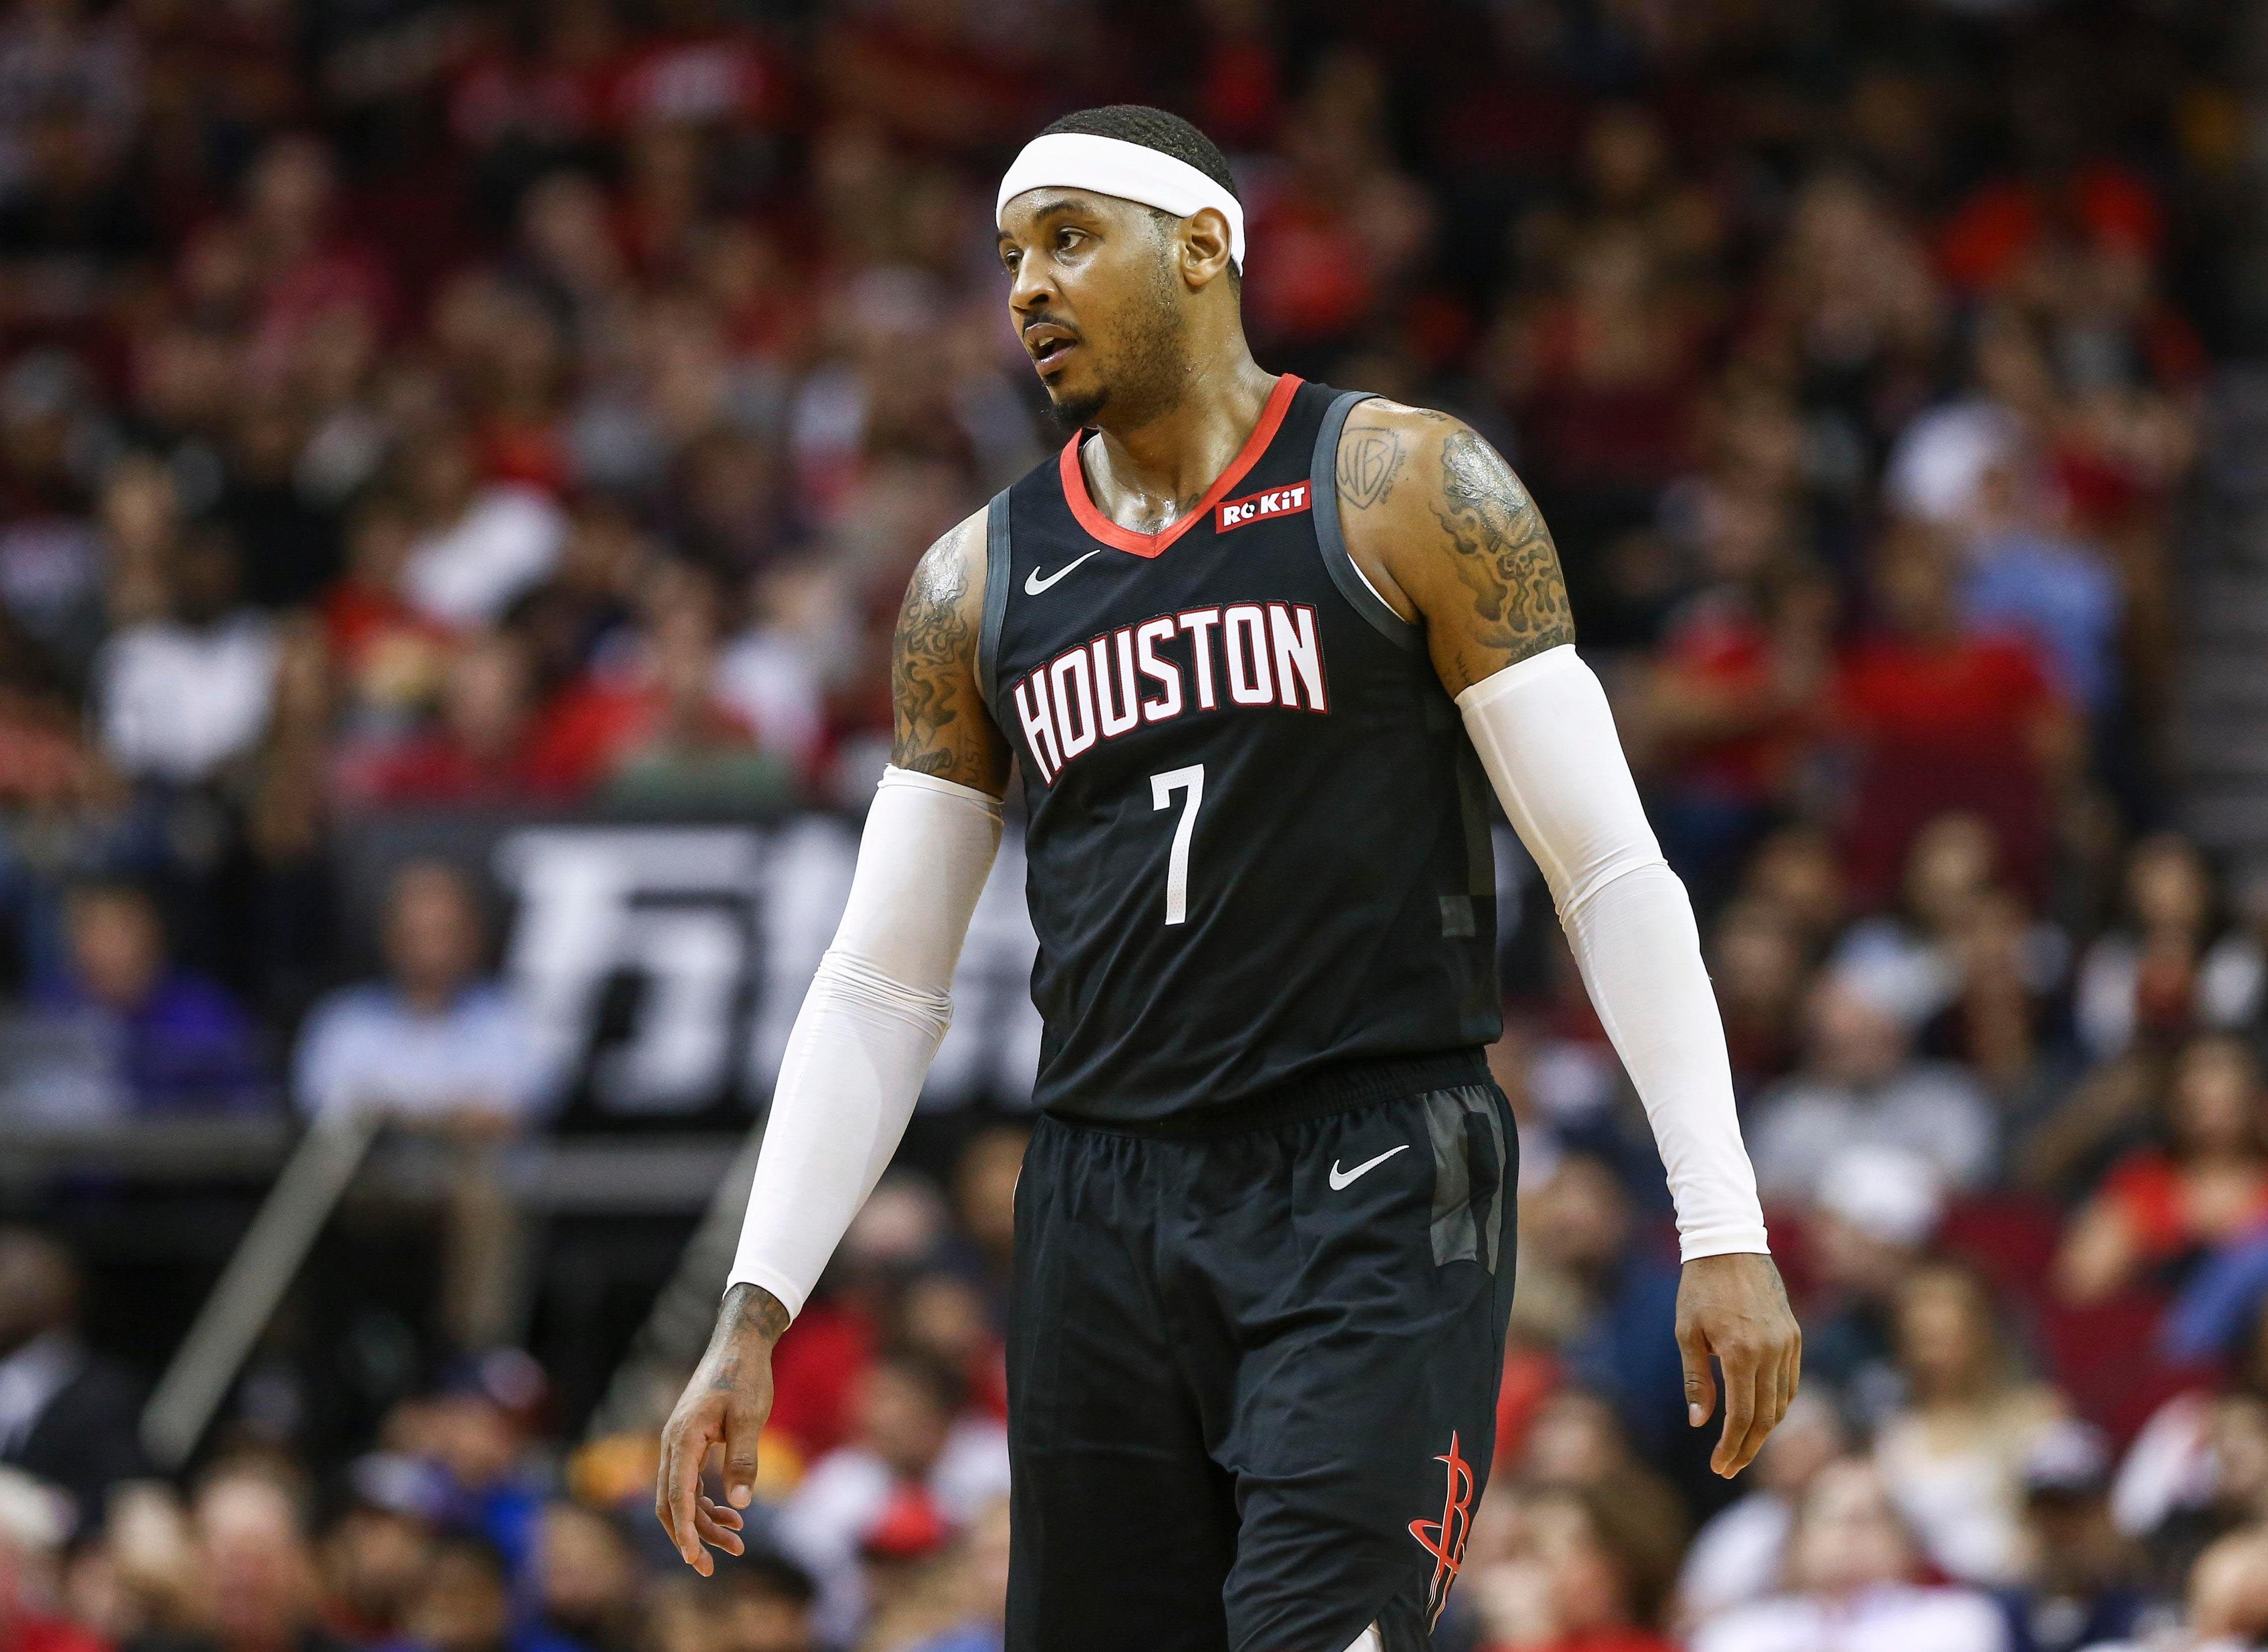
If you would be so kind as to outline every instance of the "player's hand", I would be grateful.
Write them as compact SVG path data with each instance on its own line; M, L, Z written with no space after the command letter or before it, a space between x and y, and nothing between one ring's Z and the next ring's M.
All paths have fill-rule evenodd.
M1710 1366L1712 1354L1723 1371L1726 1412L1720 1438L1710 1459L1712 1471L1729 1479L1747 1466L1784 1416L1800 1383L1801 1336L1776 1266L1768 1255L1729 1254L1689 1261L1683 1269L1676 1313L1676 1338L1681 1353L1690 1426L1705 1425L1716 1407L1717 1391Z
M771 1349L788 1324L788 1314L776 1298L755 1286L741 1283L726 1293L711 1342L662 1432L657 1481L655 1514L684 1561L704 1577L714 1574L711 1546L735 1556L744 1552L740 1513L754 1498L758 1439L773 1404ZM700 1479L710 1450L719 1444L724 1448L724 1503L700 1493Z

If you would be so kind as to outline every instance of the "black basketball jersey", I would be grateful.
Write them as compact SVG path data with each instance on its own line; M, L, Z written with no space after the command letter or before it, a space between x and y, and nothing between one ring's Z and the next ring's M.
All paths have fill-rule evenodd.
M1339 530L1334 479L1338 434L1362 396L1283 376L1245 448L1189 515L1154 535L1114 524L1089 499L1076 439L992 500L980 678L989 705L1018 756L1027 808L1028 906L1040 943L1032 990L1045 1024L1035 1099L1057 1116L1101 1122L1153 1122L1242 1103L1347 1060L1460 1051L1493 1040L1501 1028L1494 967L1494 891L1484 778L1453 704L1433 674L1420 626L1399 619L1350 560Z

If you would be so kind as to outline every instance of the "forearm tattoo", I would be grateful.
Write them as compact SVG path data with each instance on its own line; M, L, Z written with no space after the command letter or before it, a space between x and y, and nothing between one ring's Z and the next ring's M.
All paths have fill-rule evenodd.
M744 1329L755 1331L767 1343L775 1343L792 1323L788 1310L772 1294L752 1283L743 1282L730 1287L718 1317L716 1341L727 1345L733 1334ZM737 1361L729 1357L720 1362L719 1377L727 1383L737 1375Z
M903 601L894 641L892 678L895 712L892 763L899 769L934 775L968 771L982 765L982 734L961 703L971 677L976 646L975 630L968 607L970 579L957 530L935 542L918 564Z
M1443 486L1433 513L1455 549L1457 576L1471 594L1480 624L1474 640L1507 654L1507 664L1573 640L1573 626L1565 582L1553 541L1531 497L1510 468L1477 434L1460 430L1446 437L1442 451Z

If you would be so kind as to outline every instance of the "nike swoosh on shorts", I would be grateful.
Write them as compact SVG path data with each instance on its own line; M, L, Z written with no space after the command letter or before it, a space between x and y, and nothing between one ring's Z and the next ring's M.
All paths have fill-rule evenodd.
M1329 1173L1329 1185L1334 1191L1342 1190L1387 1160L1407 1149L1410 1144L1405 1143L1384 1152L1343 1173L1335 1159Z

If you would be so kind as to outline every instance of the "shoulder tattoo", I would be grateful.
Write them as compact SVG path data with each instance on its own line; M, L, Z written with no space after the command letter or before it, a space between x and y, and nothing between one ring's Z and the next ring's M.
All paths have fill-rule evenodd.
M1446 437L1441 452L1442 490L1432 510L1454 549L1458 578L1470 593L1481 624L1476 639L1486 646L1505 651L1511 662L1573 640L1573 627L1565 582L1553 540L1528 492L1507 464L1477 434L1462 429Z
M981 740L959 702L975 656L975 633L965 607L970 580L958 528L932 545L918 564L902 607L893 645L892 676L896 725L891 761L898 769L939 775L964 766Z
M1400 432L1391 429L1373 428L1344 432L1336 458L1336 486L1341 499L1364 510L1384 500L1390 491L1404 461L1404 445Z

